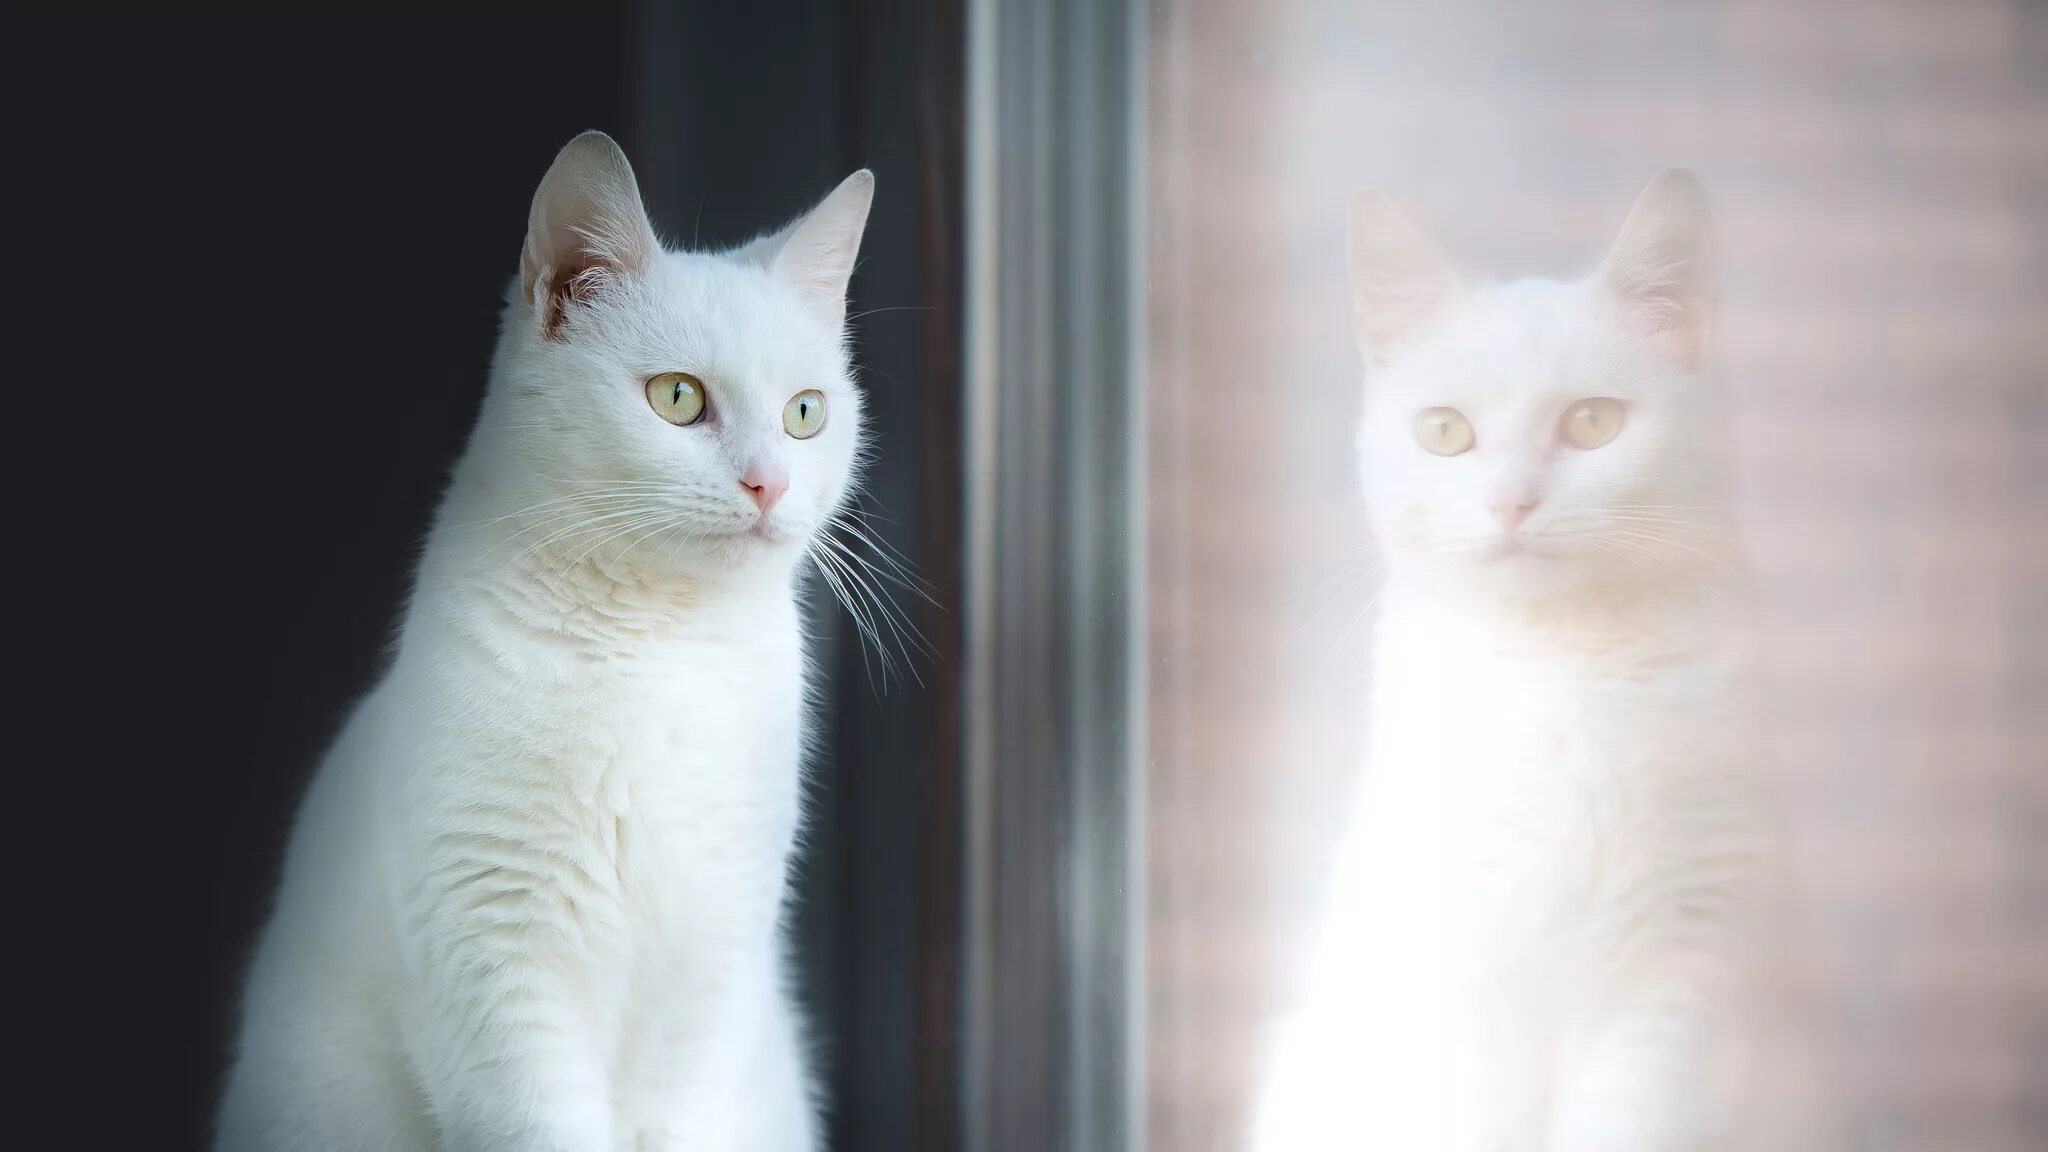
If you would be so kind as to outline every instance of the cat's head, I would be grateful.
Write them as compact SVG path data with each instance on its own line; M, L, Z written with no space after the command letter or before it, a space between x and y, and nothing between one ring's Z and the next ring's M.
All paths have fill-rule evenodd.
M1642 194L1603 265L1579 281L1480 282L1459 271L1382 193L1361 191L1351 204L1349 250L1357 337L1366 361L1366 403L1359 439L1362 474L1377 542L1389 567L1448 588L1477 588L1494 595L1545 594L1607 583L1695 578L1723 544L1716 396L1701 362L1712 319L1711 232L1703 194L1691 174L1671 169L1659 175Z
M690 252L665 248L652 231L628 160L609 136L589 131L563 148L534 195L518 281L508 302L493 378L473 451L522 536L504 555L537 555L704 574L797 556L848 496L861 458L862 398L854 383L845 333L846 293L871 201L873 176L860 170L789 227L728 252Z

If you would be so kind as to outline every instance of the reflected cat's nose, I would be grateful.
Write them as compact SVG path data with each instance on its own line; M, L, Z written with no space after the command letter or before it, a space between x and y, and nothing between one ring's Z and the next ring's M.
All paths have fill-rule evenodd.
M787 490L788 480L786 469L779 465L763 462L754 462L743 473L739 481L763 515L768 514Z
M1524 496L1493 501L1491 509L1503 532L1512 532L1524 522L1537 504L1536 497Z

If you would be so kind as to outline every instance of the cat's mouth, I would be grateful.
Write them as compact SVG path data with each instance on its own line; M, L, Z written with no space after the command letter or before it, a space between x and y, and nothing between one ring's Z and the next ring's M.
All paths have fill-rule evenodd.
M1480 550L1478 556L1483 561L1493 562L1540 557L1548 554L1527 536L1501 536L1494 539Z
M756 519L746 530L745 534L750 538L772 543L781 541L783 535L773 523L769 517L764 515Z
M735 534L741 539L747 542L773 546L786 546L799 537L789 524L769 514L760 514L755 517Z
M730 539L743 542L772 542L779 539L781 535L770 516L757 514L741 518L726 532Z

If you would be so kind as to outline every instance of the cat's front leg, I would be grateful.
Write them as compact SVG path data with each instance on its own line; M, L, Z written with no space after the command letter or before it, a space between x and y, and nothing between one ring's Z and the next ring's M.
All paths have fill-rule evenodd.
M1701 1113L1696 1072L1697 1022L1693 1015L1666 1006L1661 1011L1646 1011L1610 1026L1563 1075L1550 1111L1544 1152L1688 1152L1699 1147Z
M1520 1065L1481 1058L1487 1051L1456 1035L1455 1013L1443 1012L1426 1029L1399 1034L1384 1017L1360 1016L1331 1027L1329 1017L1294 1021L1289 1027L1260 1106L1250 1152L1538 1152L1540 1135L1531 1131L1531 1097Z
M664 1091L659 1138L643 1142L643 1152L816 1152L819 1145L814 1094L797 1010L778 986L765 986L754 992L724 995L716 1021L678 1064Z
M437 1147L447 1152L613 1152L614 1126L608 1073L581 1023L559 1002L550 1003L541 974L512 967L478 978L467 988L442 990L423 999L406 1031L424 1082L427 1107L441 1136Z
M433 837L425 875L407 905L405 942L408 985L399 1025L445 1152L613 1152L614 1123L611 1078L596 1022L609 994L593 945L606 944L601 910L592 906L575 913L549 858L514 835L485 836L444 831Z

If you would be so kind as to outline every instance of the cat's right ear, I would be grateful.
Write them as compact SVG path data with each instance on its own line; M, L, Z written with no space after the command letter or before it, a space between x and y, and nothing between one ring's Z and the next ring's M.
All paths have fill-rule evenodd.
M1667 169L1659 173L1641 193L1602 269L1601 279L1623 309L1650 337L1665 340L1687 360L1698 359L1711 327L1714 291L1714 243L1711 216L1701 184L1691 172L1681 169Z
M1459 277L1456 269L1422 230L1385 194L1372 188L1355 193L1350 202L1347 251L1354 306L1355 336L1368 362L1379 362L1438 313L1459 290Z
M557 339L567 305L587 299L610 282L642 272L660 248L644 209L632 168L620 147L603 132L587 131L563 147L535 192L521 264L522 289L545 339Z

